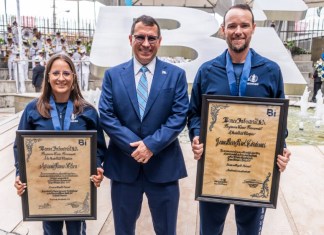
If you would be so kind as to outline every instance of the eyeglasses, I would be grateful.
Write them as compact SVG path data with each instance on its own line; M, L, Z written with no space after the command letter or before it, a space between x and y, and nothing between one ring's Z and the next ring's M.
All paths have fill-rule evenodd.
M61 71L63 72L59 71L52 71L54 72L50 72L49 75L51 75L56 79L58 79L60 76L61 75L66 79L70 78L75 74L71 72L73 71Z
M151 44L155 44L159 38L159 36L145 35L132 35L135 39L136 42L140 43L144 43L146 39L147 37L147 39L150 45Z

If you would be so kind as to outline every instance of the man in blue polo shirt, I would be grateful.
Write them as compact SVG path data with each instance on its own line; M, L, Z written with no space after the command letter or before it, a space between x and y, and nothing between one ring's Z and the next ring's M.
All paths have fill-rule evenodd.
M196 160L201 158L204 148L203 143L199 142L201 110L201 98L202 94L217 95L258 97L277 98L284 98L284 88L282 75L279 66L274 62L257 54L249 45L256 26L254 22L254 16L249 6L244 4L239 4L231 7L225 14L222 27L228 47L224 53L214 59L203 64L198 71L193 85L188 115L188 125L190 138L192 142L192 149ZM215 235L222 234L227 213L230 205L210 202L199 202L200 214L200 235ZM261 233L265 210L265 208L247 206L235 205L235 215L238 232L239 235L256 235ZM285 169L290 157L290 151L285 148L282 155L278 155L277 165L282 173Z

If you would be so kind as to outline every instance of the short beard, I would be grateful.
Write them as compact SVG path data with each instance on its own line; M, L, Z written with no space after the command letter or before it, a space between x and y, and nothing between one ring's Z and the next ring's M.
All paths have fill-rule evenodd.
M232 51L236 53L240 53L247 49L249 46L249 42L245 41L247 42L242 46L239 48L235 47L228 38L227 40L226 38L226 41L228 45L228 46Z
M244 51L244 49L245 51L247 47L248 49L248 45L246 44L245 43L242 47L238 48L234 47L232 44L228 44L231 50L232 50L236 53L240 53Z

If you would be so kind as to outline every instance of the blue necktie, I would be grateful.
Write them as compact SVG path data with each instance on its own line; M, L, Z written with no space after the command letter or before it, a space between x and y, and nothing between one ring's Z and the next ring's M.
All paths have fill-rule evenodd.
M146 75L145 73L148 71L147 67L143 66L140 70L141 70L142 74L139 81L137 88L137 95L139 107L140 115L142 121L147 101L148 95L148 84L147 80Z

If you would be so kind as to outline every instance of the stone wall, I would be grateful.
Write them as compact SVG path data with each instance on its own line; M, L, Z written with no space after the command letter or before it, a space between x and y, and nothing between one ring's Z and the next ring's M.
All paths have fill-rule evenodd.
M40 93L35 93L31 94L16 94L14 97L14 101L15 113L22 111L26 106L29 102L38 97Z
M17 93L16 85L16 81L12 80L0 80L0 94ZM31 80L26 80L28 81L25 81L26 92L35 92L35 88L33 87L32 82Z
M7 80L8 78L8 69L6 68L0 68L0 80Z
M14 107L14 95L12 94L0 94L0 108L5 108Z
M9 79L9 73L7 68L0 68L0 80L5 80ZM29 70L28 75L28 79L32 79L32 70Z

